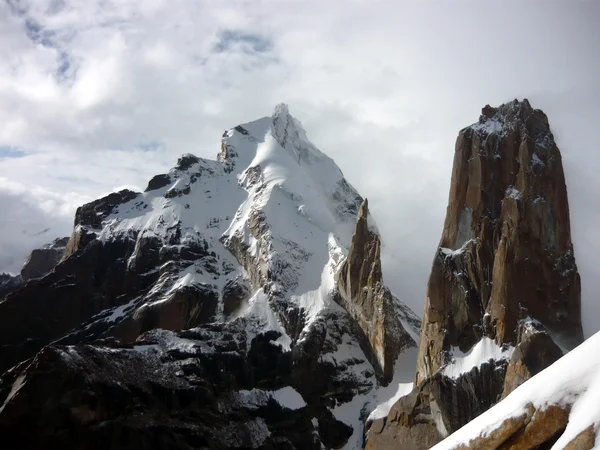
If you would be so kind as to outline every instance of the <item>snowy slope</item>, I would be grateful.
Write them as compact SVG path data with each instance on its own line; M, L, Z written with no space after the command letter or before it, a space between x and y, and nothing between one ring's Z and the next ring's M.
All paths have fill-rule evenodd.
M519 417L525 413L530 404L537 410L543 410L553 405L570 408L568 425L558 440L551 448L555 450L563 449L568 443L580 433L591 426L596 435L595 449L600 448L598 433L600 426L600 404L598 400L600 393L600 333L597 333L552 365L527 381L502 401L435 446L432 450L449 450L468 446L471 441L482 436L487 436L501 425L507 419Z
M336 164L309 142L300 123L290 115L286 105L278 105L273 115L225 131L217 161L185 155L169 173L155 177L146 191L117 206L101 218L100 226L78 225L79 230L104 243L122 240L135 240L135 248L128 261L128 269L139 274L145 260L149 242L157 242L160 252L181 255L178 260L151 267L140 275L158 276L150 289L124 304L101 312L85 325L87 330L102 324L109 327L142 315L145 310L170 301L178 291L191 288L218 294L219 302L214 322L243 322L249 343L253 335L273 330L281 334L275 342L287 351L326 329L321 360L337 367L336 380L355 385L352 402L338 401L331 409L336 418L354 427L354 432L345 449L362 447L362 421L375 408L380 416L396 398L411 388L417 352L411 349L399 358L397 375L390 386L380 389L371 366L351 330L349 315L333 299L336 273L346 257L362 198L346 180ZM248 294L236 312L227 314L223 300L223 291L233 283L248 287ZM398 314L410 335L417 339L420 319L395 297Z
M243 243L253 263L264 267L263 273L272 272L281 275L268 286L263 286L263 280L251 279L256 288L268 289L267 297L290 295L294 304L306 308L308 321L329 303L326 293L333 288L332 272L344 254L350 242L357 209L362 199L344 179L336 164L307 141L299 122L290 116L285 105L278 105L273 117L267 117L227 130L222 140L222 151L217 162L188 155L183 157L194 163L182 170L177 168L168 173L171 182L162 188L143 193L131 201L120 206L104 219L102 229L97 231L98 238L104 241L113 239L120 234L132 235L134 229L138 239L151 235L167 245L175 239L178 246L190 242L206 246L216 253L216 261L198 261L182 270L177 277L167 277L156 285L152 302L161 302L174 291L186 285L201 284L220 289L228 280L247 275L239 263L245 255L233 255L228 249L234 237ZM244 313L252 315L264 325L281 330L276 321L265 308L262 294L257 290ZM260 234L252 230L252 222L259 220L266 227ZM212 270L207 270L207 264L212 264Z

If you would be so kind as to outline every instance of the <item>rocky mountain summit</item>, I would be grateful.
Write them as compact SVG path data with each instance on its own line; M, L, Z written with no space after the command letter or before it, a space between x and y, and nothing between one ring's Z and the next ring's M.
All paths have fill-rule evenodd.
M28 271L28 281L0 300L0 423L2 438L9 448L246 449L362 448L364 423L372 410L384 411L397 395L404 367L415 368L419 319L383 285L380 256L381 242L366 202L347 181L335 163L309 142L302 125L280 104L272 115L225 131L216 161L185 154L170 172L152 177L144 193L122 190L80 207L76 212L74 229L55 268L40 278L38 269Z
M505 449L594 449L599 425L597 335L582 344L580 284L570 233L568 200L561 159L545 114L523 99L495 107L485 106L478 122L458 132L449 200L442 236L432 264L422 321L385 286L381 262L381 239L367 203L345 179L339 168L307 139L305 131L284 105L278 105L272 115L225 131L216 161L184 154L170 172L153 177L143 193L122 190L77 208L72 236L32 254L19 277L0 275L0 406L0 433L7 448L50 449L399 449L414 450Z
M426 295L414 389L394 405L386 417L376 420L370 428L367 445L368 449L427 449L472 420L583 341L580 300L580 283L571 240L568 203L560 152L555 143L545 113L532 108L527 100L516 101L494 108L486 105L478 122L460 131L457 138L447 214L439 247L434 259ZM501 448L487 445L466 448Z

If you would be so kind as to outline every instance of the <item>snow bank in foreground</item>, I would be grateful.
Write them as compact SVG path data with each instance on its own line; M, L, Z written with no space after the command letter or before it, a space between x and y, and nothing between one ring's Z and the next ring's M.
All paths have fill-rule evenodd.
M509 360L515 348L511 347L504 348L499 346L491 338L484 337L466 353L461 352L458 348L451 349L452 358L452 362L447 365L441 372L446 376L455 379L461 375L470 372L473 367L478 367L491 360L497 361L504 359Z
M596 442L595 449L600 449L600 441L597 436L600 425L600 366L600 331L546 369L526 382L514 391L505 399L432 448L432 450L451 450L461 446L468 445L471 440L488 435L502 424L506 419L524 414L527 404L532 404L538 410L552 405L564 406L571 405L569 420L566 430L552 448L552 450L560 450L581 432L591 425L596 432Z

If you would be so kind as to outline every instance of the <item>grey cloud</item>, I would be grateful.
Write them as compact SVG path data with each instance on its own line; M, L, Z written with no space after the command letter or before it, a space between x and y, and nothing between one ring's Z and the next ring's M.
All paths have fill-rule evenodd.
M0 160L0 176L26 187L39 186L68 198L69 205L102 195L125 183L143 187L154 174L167 171L182 152L215 158L222 130L270 114L273 106L283 100L303 123L314 143L336 161L348 179L368 200L384 239L384 278L417 313L422 313L427 278L445 216L455 139L459 129L477 121L481 107L524 97L547 113L563 156L570 199L574 244L582 278L585 326L588 335L600 328L600 278L597 273L600 257L598 197L600 94L596 78L600 70L600 31L596 23L600 6L597 2L504 2L500 5L492 2L351 2L340 8L337 2L280 2L277 8L262 2L227 4L220 2L112 2L108 0L83 2L30 2L25 15L52 33L56 48L40 46L27 37L25 28L0 3L0 60L0 133L0 146L28 149L25 156ZM60 216L38 216L53 229ZM68 79L48 80L47 73L62 74ZM16 208L13 197L7 203L6 212ZM22 216L15 216L14 228Z

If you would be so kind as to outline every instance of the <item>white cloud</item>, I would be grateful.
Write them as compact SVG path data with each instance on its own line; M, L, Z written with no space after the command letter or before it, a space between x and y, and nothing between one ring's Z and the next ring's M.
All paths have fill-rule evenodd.
M440 236L446 205L455 138L459 129L477 120L481 107L525 96L547 113L564 157L571 204L575 245L582 276L588 333L600 327L590 318L600 316L593 306L600 295L600 283L594 275L600 252L596 231L600 218L593 207L600 191L597 123L600 118L600 95L596 79L600 70L598 4L593 2L501 2L418 2L367 1L340 2L279 0L226 2L173 0L127 1L12 1L0 5L0 148L17 148L26 156L0 159L0 176L22 186L40 186L47 194L16 193L0 184L1 205L17 225L23 216L15 213L15 199L24 195L32 216L53 225L75 201L94 198L124 184L144 187L151 175L168 170L184 151L214 158L223 129L268 114L277 102L289 102L292 113L302 120L313 142L336 160L352 184L368 197L387 245L385 277L395 290L420 313L432 256ZM20 249L1 252L21 257L34 242L23 238ZM1 242L15 239L5 228Z

